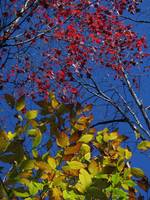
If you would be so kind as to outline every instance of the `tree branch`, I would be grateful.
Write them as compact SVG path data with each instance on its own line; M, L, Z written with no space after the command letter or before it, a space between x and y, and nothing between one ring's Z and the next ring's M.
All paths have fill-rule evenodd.
M122 122L127 122L127 119L125 118L118 118L120 119L115 119L103 121L98 122L90 126L90 128L97 127L95 126L102 125L111 123Z

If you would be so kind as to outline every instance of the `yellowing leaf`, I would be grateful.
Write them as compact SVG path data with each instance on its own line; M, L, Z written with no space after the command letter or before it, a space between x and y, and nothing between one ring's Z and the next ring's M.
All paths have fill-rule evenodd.
M38 113L38 111L36 110L31 110L26 113L26 118L29 120L35 119L37 117Z
M74 127L76 129L82 131L86 129L88 123L86 122L88 122L87 117L83 116L81 116L75 124Z
M74 154L79 152L81 145L81 143L77 143L76 145L70 146L65 148L64 155L69 155Z
M88 161L89 161L91 157L91 153L89 153L91 152L87 153L84 155L84 159Z
M146 150L150 149L150 141L144 140L146 141L143 141L139 144L138 144L137 148L140 150L146 151Z
M91 134L85 134L84 136L83 134L79 140L79 142L89 143L93 138L93 135Z
M67 135L63 132L62 131L56 139L57 145L64 148L65 147L69 145L69 139Z
M90 151L90 146L86 144L82 144L81 149L80 147L80 152L83 154L89 153Z
M118 136L118 133L117 132L114 132L110 133L104 133L103 138L105 142L107 142L111 140L115 140Z
M127 149L125 149L125 157L128 161L132 156L132 152Z
M136 177L144 177L144 173L143 170L142 170L139 168L131 168L131 174L135 176Z
M16 103L16 109L19 111L23 110L25 107L25 96L22 96L21 99L20 97Z
M55 200L62 200L62 193L60 189L56 187L52 188L52 199Z
M34 164L35 160L26 160L22 161L22 162L20 166L20 169L23 170L29 170L34 168Z
M86 189L88 187L89 187L92 182L92 180L91 176L86 170L82 168L80 171L79 178L79 182L76 186L79 191L83 193Z
M32 147L34 148L38 146L40 144L42 137L41 131L38 129L37 129L35 134L36 134L33 140Z
M59 103L56 98L54 94L55 93L50 93L49 95L51 100L51 104L54 109L57 109L59 105Z
M56 167L56 160L53 158L49 156L47 160L48 163L52 169L55 169Z
M17 134L13 134L10 130L7 134L9 140L12 140L16 135Z
M0 131L0 152L5 151L9 143L9 139L8 136L5 131Z
M92 160L89 165L88 168L89 172L93 175L96 175L97 174L99 170L98 163L94 160Z
M87 112L91 110L93 106L92 104L90 104L86 105L83 109L83 112Z
M68 161L67 164L69 165L70 169L77 169L77 170L85 167L84 164L78 161Z

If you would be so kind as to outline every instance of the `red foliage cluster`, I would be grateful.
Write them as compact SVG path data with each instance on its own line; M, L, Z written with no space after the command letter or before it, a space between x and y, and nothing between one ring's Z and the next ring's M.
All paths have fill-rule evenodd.
M53 89L58 88L61 93L63 99L66 99L68 95L74 96L78 94L78 90L75 81L75 77L80 77L84 76L89 77L91 73L91 68L104 66L113 69L120 75L121 69L121 65L128 69L134 66L134 60L137 62L142 59L144 55L142 49L146 46L145 37L138 38L135 32L132 31L131 27L126 25L119 20L119 16L127 7L131 12L137 8L138 1L126 0L117 0L93 1L85 0L79 1L71 0L59 0L51 1L47 0L35 1L29 0L24 3L24 1L18 1L14 0L7 3L6 7L3 8L4 12L1 13L4 19L0 39L1 48L0 53L2 64L0 74L3 78L3 82L9 82L15 84L15 87L24 87L27 94L33 97L37 94L47 95L50 88ZM6 12L9 8L10 12Z

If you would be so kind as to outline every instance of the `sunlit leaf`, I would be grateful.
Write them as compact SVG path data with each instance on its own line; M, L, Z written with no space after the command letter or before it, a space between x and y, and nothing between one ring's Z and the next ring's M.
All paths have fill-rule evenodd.
M56 98L54 94L54 93L51 92L49 95L51 100L51 104L54 109L57 109L59 105L59 103Z
M132 156L132 152L127 149L125 149L125 157L128 161Z
M83 193L86 189L88 187L89 187L92 182L92 180L91 176L86 170L82 168L80 171L79 177L79 181L80 181L76 186L76 187L79 191Z
M47 160L48 163L52 169L55 169L56 167L56 160L54 158L49 156Z
M68 161L67 164L69 165L70 169L77 169L77 170L85 167L84 164L78 161Z
M119 174L120 173L115 173L117 174L113 174L111 178L111 180L114 186L118 184L121 180L121 178Z
M122 186L125 190L129 190L129 188L131 188L137 185L135 183L133 180L123 180L121 184Z
M26 118L29 120L35 119L37 117L38 113L38 111L36 110L31 110L26 113Z
M87 128L87 124L88 122L87 117L83 116L81 117L80 117L76 123L75 122L74 128L80 131L82 131Z
M105 142L109 142L108 141L117 139L118 135L118 133L117 132L114 132L110 133L104 133L103 138Z
M14 190L13 193L18 197L29 197L31 195L27 192L21 192Z
M145 151L150 149L150 141L145 140L143 141L139 144L137 146L138 149L141 150Z
M63 195L60 189L56 187L55 187L53 188L52 189L52 199L55 200L62 200L62 195Z
M33 195L37 194L39 190L43 190L43 185L44 184L33 181L30 181L27 186L28 186L29 190L29 192L32 196Z
M79 142L89 143L93 138L93 135L89 134L85 134L84 136L83 134L79 140Z

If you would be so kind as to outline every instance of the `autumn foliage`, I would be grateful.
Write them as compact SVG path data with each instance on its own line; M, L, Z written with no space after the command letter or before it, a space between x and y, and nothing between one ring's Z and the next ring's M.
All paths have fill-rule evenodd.
M69 104L65 104L58 102L54 94L52 92L48 101L38 101L39 110L28 110L25 115L21 113L25 106L24 100L17 102L11 96L7 97L7 102L10 102L12 107L15 107L18 116L18 120L14 132L7 132L1 129L0 136L1 141L0 148L0 159L1 163L5 163L5 168L1 167L1 173L4 174L4 180L1 179L0 191L1 199L17 199L19 198L27 200L36 199L46 199L46 198L58 200L65 199L115 199L128 199L132 200L139 196L141 190L147 191L149 188L148 180L141 169L132 166L130 160L133 154L128 147L122 145L128 138L120 134L115 130L111 132L106 128L101 131L97 131L93 128L89 128L93 118L91 114L91 104L83 107L79 104L75 105ZM139 149L143 150L140 146ZM8 167L6 168L6 162Z
M150 186L148 178L142 169L138 168L132 161L133 147L128 144L128 135L122 135L119 129L111 128L98 128L96 126L112 124L112 127L116 127L116 123L123 123L134 132L137 149L141 152L148 152L150 148L150 120L148 112L150 106L145 105L138 96L139 86L135 71L144 73L145 69L143 65L144 61L150 54L146 52L147 44L145 36L140 36L132 29L132 25L127 24L121 17L126 12L133 14L139 11L140 0L37 0L2 0L0 4L0 83L0 104L2 108L0 112L0 200L16 200L20 199L31 200L42 200L46 199L63 200L93 200L110 200L141 200L148 191ZM97 116L93 116L93 106L99 113L98 123L93 122ZM10 115L5 118L3 114L7 114L7 110Z
M89 78L95 69L100 72L103 67L116 71L116 78L122 74L122 68L129 70L143 60L144 54L142 50L146 46L145 37L138 37L136 33L132 30L131 26L125 24L120 20L119 16L126 8L134 14L138 8L139 1L127 0L122 0L90 1L86 0L78 1L71 0L55 1L34 1L30 0L24 1L17 1L6 1L1 2L2 12L1 10L2 23L0 40L1 48L0 52L1 60L0 84L2 88L6 89L6 84L11 86L18 96L25 94L26 95L34 98L40 95L47 97L49 89L59 88L57 92L63 101L68 101L70 97L76 96L79 92L81 88L76 80L80 77L84 77Z

